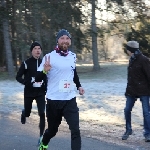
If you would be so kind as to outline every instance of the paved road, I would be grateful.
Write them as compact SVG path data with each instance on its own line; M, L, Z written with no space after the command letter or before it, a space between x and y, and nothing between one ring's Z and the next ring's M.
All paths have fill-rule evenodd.
M2 115L1 113L0 118L0 150L26 150L28 149L33 150L37 150L37 144L36 146L38 139L38 135L39 129L38 131L37 125L31 123L27 123L24 125L21 124L19 120L14 119L8 115ZM107 143L90 138L88 138L82 137L82 150L132 150L132 149L125 147ZM70 150L70 135L71 134L60 131L59 131L57 135L51 141L49 145L49 150Z

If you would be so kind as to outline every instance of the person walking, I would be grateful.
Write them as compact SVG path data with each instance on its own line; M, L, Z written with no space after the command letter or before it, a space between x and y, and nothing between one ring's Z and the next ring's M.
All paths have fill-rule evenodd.
M145 142L150 142L150 116L149 107L150 87L150 62L149 58L143 55L139 49L139 43L136 41L128 41L126 46L127 52L130 57L128 69L128 73L127 84L125 95L126 97L126 105L124 111L125 118L126 122L126 130L122 137L122 140L127 140L130 134L131 135L132 134L131 117L131 112L137 98L139 98L141 102L143 111L144 132Z
M69 47L71 44L71 36L70 34L67 30L63 29L58 32L58 33L56 37L57 46L56 47L51 53L46 54L43 58L42 62L38 70L37 77L36 75L35 81L39 81L45 76L47 76L48 80L47 90L46 97L47 101L46 108L46 113L48 125L48 127L45 131L43 138L39 147L38 150L47 150L48 148L48 144L53 137L55 136L58 131L58 128L61 123L62 119L62 117L64 117L68 125L71 132L71 149L74 150L81 150L81 139L79 125L79 109L77 105L76 98L76 93L74 87L74 83L75 83L80 95L83 95L84 93L85 92L80 83L79 78L76 71L76 54L70 51L69 52Z
M22 63L18 71L16 76L16 80L20 83L24 85L24 109L22 110L21 119L21 123L24 124L26 123L26 117L29 117L31 112L33 99L34 100L36 100L38 110L38 114L40 118L39 125L40 133L40 137L38 143L40 143L40 138L41 140L45 127L45 97L47 84L47 80L46 76L40 81L39 82L35 82L35 76L37 72L37 70L42 61L42 59L40 59L40 54L41 56L42 49L41 45L37 42L36 41L31 44L30 50L33 56L23 62Z

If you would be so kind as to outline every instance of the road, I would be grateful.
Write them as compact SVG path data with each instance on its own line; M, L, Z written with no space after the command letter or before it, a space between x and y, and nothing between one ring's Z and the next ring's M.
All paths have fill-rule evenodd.
M2 114L2 112L1 111L0 118L0 150L26 150L28 149L33 150L37 150L38 133L39 131L37 125L37 124L32 123L28 122L24 125L21 124L19 120L19 117L18 119L14 119L14 118L7 114ZM90 138L82 137L82 150L133 150L130 148L113 144L104 142L94 139ZM53 138L49 144L49 150L71 150L70 145L70 133L59 131L55 137Z

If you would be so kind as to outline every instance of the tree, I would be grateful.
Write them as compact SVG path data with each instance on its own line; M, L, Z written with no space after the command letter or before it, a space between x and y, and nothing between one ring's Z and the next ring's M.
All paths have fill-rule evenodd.
M113 6L111 5L113 1L113 3L117 3L120 8L121 11L117 11L118 14L123 15L121 16L125 19L121 19L124 20L126 24L130 30L131 31L127 30L126 34L125 32L125 37L127 41L131 40L135 40L139 42L140 46L140 50L144 53L150 54L150 38L149 34L150 30L150 17L147 12L149 9L148 5L146 5L146 0L145 2L143 1L131 0L127 0L123 2L122 0L107 0L108 4L109 4L109 8L111 8ZM127 7L124 7L125 2ZM124 44L124 50L126 49ZM121 20L118 21L121 22Z
M96 7L95 4L95 0L92 0L92 17L91 22L92 20L91 24L92 34L92 49L93 63L93 69L94 71L98 71L100 68L99 61L98 60L98 56L97 41L97 36L98 32L97 34L96 20L95 11Z
M10 78L13 78L15 74L14 69L12 54L11 47L10 39L9 30L9 26L8 13L6 5L6 1L2 0L1 1L1 8L2 6L4 13L5 11L4 15L5 14L2 19L3 31L4 42L6 55L6 60L7 64L8 74Z
M71 34L72 36L72 44L74 45L72 48L75 52L80 51L81 51L83 46L81 42L81 39L85 38L80 28L80 24L84 23L83 22L81 16L82 18L82 14L80 8L80 0L75 1L73 0L68 0L60 1L62 0L58 0L56 1L49 1L49 3L45 3L45 7L43 4L43 6L45 10L43 11L45 15L45 17L43 21L44 23L42 24L46 24L48 28L49 34L51 41L49 41L47 42L52 44L51 45L55 46L56 44L55 36L56 36L58 30L62 29L63 28L67 29ZM47 21L48 20L50 21Z
M131 27L131 32L128 32L126 38L127 41L134 40L138 41L140 46L140 50L145 54L149 55L150 57L150 34L149 36L150 30L150 19L141 18L141 19L138 25L137 26L139 27Z

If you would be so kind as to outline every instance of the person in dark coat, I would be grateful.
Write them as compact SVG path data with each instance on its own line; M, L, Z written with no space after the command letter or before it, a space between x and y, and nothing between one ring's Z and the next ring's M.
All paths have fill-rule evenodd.
M131 112L135 102L137 99L138 97L140 100L142 105L144 122L144 131L145 142L150 142L150 118L149 107L150 87L150 62L149 58L143 55L139 49L139 43L136 41L128 41L126 46L127 52L130 57L128 69L127 80L127 85L125 94L126 98L126 105L124 111L125 118L126 122L126 130L123 136L122 135L122 140L127 140L130 134L131 135L132 134L131 117Z
M39 144L41 139L45 128L45 98L47 83L47 79L45 75L44 79L39 82L35 82L35 76L37 72L37 70L40 65L42 61L42 59L40 59L40 54L41 56L42 49L41 45L37 42L33 42L31 45L30 50L33 56L23 62L22 63L18 71L16 76L16 80L20 83L24 85L24 109L22 110L21 119L21 123L24 124L26 123L26 117L29 117L31 112L33 99L34 100L36 100L38 110L38 114L40 118L39 126L40 130L40 135Z

